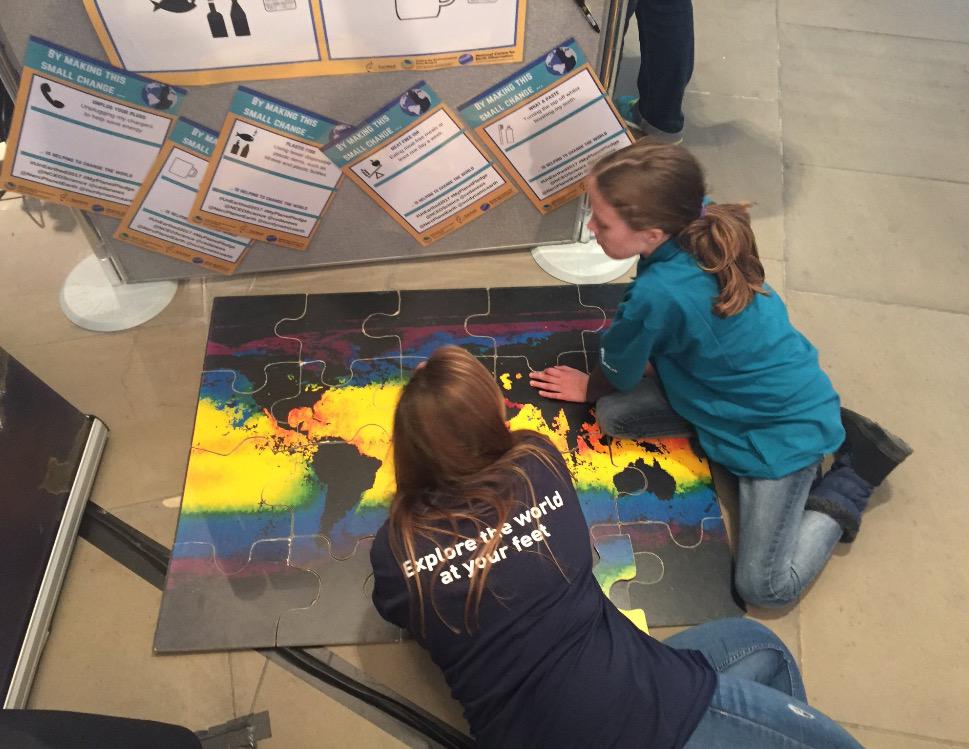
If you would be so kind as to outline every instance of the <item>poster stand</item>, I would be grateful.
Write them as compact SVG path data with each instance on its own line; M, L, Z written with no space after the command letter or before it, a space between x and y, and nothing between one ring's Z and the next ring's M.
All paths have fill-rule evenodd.
M173 299L178 287L177 282L171 281L125 284L115 275L108 260L89 255L76 266L67 277L60 293L60 305L63 312L70 321L81 328L98 332L112 332L130 329L148 321L163 311Z
M426 247L402 230L389 215L356 185L347 183L337 192L322 227L304 252L291 251L257 241L238 268L239 275L494 252L576 241L577 231L578 200L544 216L521 194L494 208L488 220L476 221ZM388 100L403 87L425 78L444 101L458 103L484 90L520 64L486 65L439 70L339 75L325 78L263 80L254 85L272 97L354 123L371 113L375 102ZM42 0L26 4L0 0L0 79L10 88L15 82L31 33L96 59L104 60L105 52L81 4ZM602 26L602 34L594 33L575 4L562 5L561 0L529 0L525 37L525 56L533 56L572 36L587 54L604 84L614 77L626 0L587 0L587 4ZM99 240L94 253L108 257L125 283L197 278L218 275L218 271L136 247L114 238L119 222L109 216L88 214L87 218ZM237 84L216 84L190 92L180 114L212 129L224 120ZM152 17L151 3L145 3L147 18Z
M535 246L531 252L533 259L544 271L554 278L568 283L579 284L598 284L611 282L627 274L636 264L638 256L621 260L614 260L607 257L589 230L586 221L589 214L587 199L583 198L582 221L578 240L574 243Z

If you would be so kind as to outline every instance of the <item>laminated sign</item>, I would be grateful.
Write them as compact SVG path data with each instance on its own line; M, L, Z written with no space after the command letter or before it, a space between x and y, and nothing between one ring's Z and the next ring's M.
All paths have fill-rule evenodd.
M517 191L494 166L482 148L476 144L455 114L441 102L429 86L421 81L365 120L354 130L326 149L326 154L410 234L423 245L428 245L480 216Z
M87 13L112 64L149 74L171 83L196 85L235 81L409 70L420 71L451 67L512 63L524 60L526 0L83 0Z
M631 135L574 39L569 39L460 107L460 114L495 154L538 210L547 213L584 192L583 181L589 170L599 159L632 143Z
M233 273L251 245L250 239L193 225L189 219L198 188L216 144L218 133L185 118L180 118L151 170L116 232L115 237L125 242L222 273Z
M156 159L172 127L186 91L121 70L31 36L28 47L0 182L5 188L50 201L119 218L123 216Z
M319 226L322 216L341 180L341 171L323 152L324 146L352 127L241 86L234 97L214 151L214 156L203 178L192 209L191 221L203 227L263 241L296 250L305 250Z

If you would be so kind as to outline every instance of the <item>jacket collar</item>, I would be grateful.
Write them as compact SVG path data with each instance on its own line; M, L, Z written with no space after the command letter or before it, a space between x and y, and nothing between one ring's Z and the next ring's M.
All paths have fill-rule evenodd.
M671 259L681 252L682 248L676 243L674 239L670 238L656 248L652 253L647 256L641 256L637 266L637 274L642 272L651 265L658 262L663 262Z

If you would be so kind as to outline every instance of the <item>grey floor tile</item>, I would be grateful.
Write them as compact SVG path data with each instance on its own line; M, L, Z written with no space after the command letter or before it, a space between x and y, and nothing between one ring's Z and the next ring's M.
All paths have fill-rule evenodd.
M762 261L765 271L765 276L766 280L771 286L782 298L786 298L786 287L787 263L784 261L763 257Z
M239 714L267 711L270 717L272 738L259 742L260 749L299 749L314 747L359 747L363 749L378 749L408 746L397 738L360 715L354 709L355 703L338 701L257 653L252 651L240 651L229 654L233 678L235 707Z
M788 291L793 320L815 344L845 404L876 419L906 439L916 452L877 490L857 540L849 547L841 547L800 604L804 673L811 702L836 720L941 740L959 741L969 735L969 720L963 696L969 692L969 644L963 623L969 619L969 549L964 542L965 517L964 488L969 481L964 445L969 445L969 402L966 398L969 358L969 316Z
M695 67L689 90L716 94L774 100L778 97L778 65L776 11L776 0L737 0L729 3L694 3L695 49ZM633 20L624 41L623 60L617 80L617 90L622 94L635 94L640 55L640 48L636 24Z
M786 162L969 182L969 149L966 144L969 103L969 47L963 44L787 24L780 25L783 136Z
M788 270L787 280L790 288L899 304L969 313L969 268L964 261L969 255L969 185L948 182L794 165L787 170L785 180L788 207L786 225Z
M161 657L152 655L151 646L161 593L84 540L78 541L29 701L30 708L69 710L132 717L174 723L198 730L230 720L234 716L228 657L225 653Z
M793 23L816 26L952 41L969 42L969 5L963 0L874 0L778 0L779 18L782 23Z
M112 508L110 512L126 523L168 549L172 548L180 511L181 495L138 502L133 504Z
M396 644L383 644L330 647L333 652L362 670L369 676L425 710L464 732L469 731L461 705L452 696L441 671L431 660L426 651L412 640Z
M709 190L714 200L721 202L752 202L751 217L761 256L772 259L784 259L784 234L783 173L780 124L777 102L690 93L685 102L687 121L683 144L698 157L705 170Z

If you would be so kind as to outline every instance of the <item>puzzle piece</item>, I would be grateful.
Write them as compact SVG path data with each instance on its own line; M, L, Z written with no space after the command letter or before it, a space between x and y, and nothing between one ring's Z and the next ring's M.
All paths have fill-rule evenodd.
M378 313L368 317L363 330L372 337L396 340L404 358L404 368L412 372L418 363L425 360L439 347L447 344L460 346L476 356L494 356L493 340L473 335L466 328L466 321L487 312L488 294L487 289L464 289L460 290L398 291L398 309L392 314Z
M596 536L595 545L598 561L593 568L593 573L600 586L616 607L644 632L649 632L645 611L640 608L633 608L623 586L637 575L637 563L629 537L623 534L605 534Z
M218 566L213 547L198 550L198 556L183 556L184 544L176 544L170 562L165 594L159 614L154 646L155 652L182 652L232 648L275 647L278 616L294 608L309 605L318 596L319 584L317 578L308 572L272 558L260 558L264 553L273 558L279 550L266 545L247 566L228 575ZM220 612L217 620L210 617L213 610Z
M385 337L375 337L365 332L365 323L374 315L392 315L398 310L398 292L363 292L319 295L307 295L305 299L305 313L299 317L280 319L277 327L280 338L297 342L301 353L300 362L316 364L320 372L319 384L335 387L341 386L351 379L374 381L401 373L401 353L399 342Z
M631 608L642 608L650 612L650 626L678 626L717 617L735 616L743 612L732 594L731 571L731 556L722 519L718 518L704 518L700 523L699 541L690 547L680 544L667 524L659 522L622 523L619 527L629 536L637 567L637 575L633 580L612 586L617 605L624 604ZM660 581L655 580L659 570L657 560L662 564L662 577Z
M299 318L305 313L306 295L282 295L273 297L218 297L213 305L206 355L203 370L208 375L222 373L231 377L228 386L231 392L250 396L260 407L269 408L278 399L292 394L291 375L297 375L301 355L299 341L279 337L276 326L282 319ZM283 369L281 373L272 370Z
M610 599L621 609L633 609L645 604L648 600L649 591L641 591L635 588L639 586L650 586L655 585L662 581L665 575L665 566L661 557L653 552L641 552L633 554L635 571L635 576L627 580L617 581L610 591Z
M608 321L601 307L584 303L576 286L488 288L488 313L468 320L467 329L473 335L492 338L497 357L522 357L530 370L538 370L558 364L560 355L570 352L588 353L584 336L599 333Z
M372 573L369 559L372 539L360 539L354 553L342 562L323 555L301 555L300 560L308 571L316 575L320 582L319 595L311 604L289 610L279 617L277 639L280 644L299 646L320 645L320 632L326 632L326 642L331 645L367 642L396 642L402 638L401 630L376 616L367 586ZM312 546L312 552L319 550L326 539L320 538L298 540Z

